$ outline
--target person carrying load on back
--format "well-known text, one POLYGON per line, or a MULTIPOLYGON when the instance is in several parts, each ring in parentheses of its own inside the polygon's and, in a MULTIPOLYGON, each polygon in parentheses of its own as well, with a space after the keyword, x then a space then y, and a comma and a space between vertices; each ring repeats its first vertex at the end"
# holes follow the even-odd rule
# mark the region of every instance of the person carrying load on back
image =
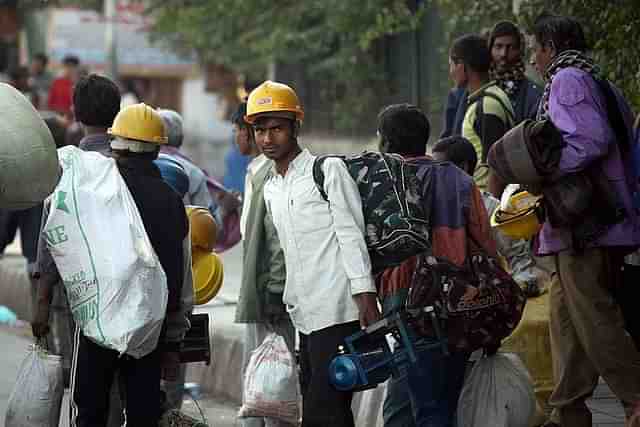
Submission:
MULTIPOLYGON (((543 283, 549 278, 547 273, 536 264, 529 241, 525 240, 512 238, 499 231, 494 231, 494 236, 498 245, 498 252, 503 256, 507 263, 511 274, 530 298, 540 295, 543 283)), ((433 156, 437 160, 450 161, 469 174, 472 175, 477 165, 477 155, 473 146, 466 138, 459 136, 452 136, 438 141, 432 149, 433 156)), ((481 192, 485 206, 490 217, 501 202, 488 192, 481 192)))
MULTIPOLYGON (((160 378, 172 380, 176 377, 179 360, 179 345, 189 327, 187 315, 192 306, 184 307, 182 297, 186 266, 184 251, 188 241, 188 222, 182 199, 162 179, 160 173, 154 163, 161 145, 166 143, 164 126, 157 112, 146 104, 135 104, 119 112, 109 133, 113 137, 111 148, 119 171, 134 201, 150 242, 159 260, 167 280, 168 297, 166 314, 157 347, 141 358, 136 358, 102 346, 86 338, 80 328, 76 328, 72 380, 71 410, 72 425, 83 427, 106 426, 109 413, 109 396, 116 369, 120 369, 125 385, 127 423, 136 426, 156 426, 160 415, 160 378)), ((38 290, 38 311, 32 325, 34 335, 39 338, 48 332, 48 307, 50 303, 51 287, 57 279, 57 268, 44 237, 39 241, 42 248, 40 260, 41 274, 38 290)), ((105 227, 109 225, 109 218, 104 218, 105 227)), ((113 230, 114 239, 119 230, 113 230)))
MULTIPOLYGON (((383 411, 385 426, 421 426, 428 422, 430 426, 445 427, 453 426, 458 398, 463 385, 465 367, 469 354, 452 352, 444 356, 439 349, 419 350, 417 365, 408 365, 408 376, 401 378, 392 377, 389 381, 383 411)), ((489 254, 495 256, 496 251, 487 216, 480 193, 470 177, 451 163, 438 165, 440 173, 435 174, 428 192, 433 193, 429 207, 431 227, 432 254, 461 266, 466 260, 467 249, 471 242, 477 242, 489 254), (461 197, 451 198, 450 194, 457 194, 461 197)), ((430 134, 430 125, 426 116, 418 107, 407 104, 396 104, 385 107, 378 116, 379 147, 382 152, 400 154, 405 160, 419 164, 421 168, 429 168, 439 164, 426 155, 426 149, 430 134)), ((397 267, 387 269, 376 279, 385 315, 404 308, 418 260, 414 257, 397 267)))
POLYGON ((451 46, 449 61, 449 73, 457 86, 464 86, 468 89, 469 95, 467 102, 467 107, 462 126, 462 135, 472 143, 476 151, 479 162, 473 176, 476 184, 480 190, 486 190, 499 198, 503 190, 495 183, 486 161, 486 157, 491 146, 513 126, 515 118, 513 108, 508 96, 495 82, 490 80, 491 55, 485 39, 477 35, 469 34, 456 39, 451 46))
POLYGON ((638 193, 637 173, 634 169, 633 158, 636 143, 632 137, 632 115, 628 104, 615 86, 602 77, 599 68, 586 53, 588 46, 582 26, 572 18, 544 13, 536 19, 532 29, 533 39, 532 61, 546 82, 538 114, 538 120, 550 120, 562 137, 559 160, 552 171, 553 183, 540 185, 547 215, 539 235, 539 253, 553 256, 557 272, 550 290, 550 332, 556 384, 549 403, 559 412, 561 425, 579 427, 592 425, 592 415, 585 402, 592 394, 601 375, 624 406, 626 417, 625 426, 640 427, 640 356, 630 335, 626 332, 620 307, 613 301, 611 291, 620 286, 623 257, 640 246, 640 222, 631 197, 638 193), (549 190, 586 176, 594 191, 571 185, 559 204, 552 203, 555 195, 549 190), (569 195, 575 194, 586 208, 575 218, 559 215, 571 208, 569 195))
POLYGON ((283 299, 293 323, 300 335, 300 360, 303 407, 302 427, 355 426, 350 404, 354 393, 337 391, 329 383, 328 368, 332 358, 346 337, 379 319, 376 292, 371 272, 371 263, 364 237, 364 222, 360 194, 344 163, 339 159, 328 159, 324 164, 325 183, 324 190, 328 196, 328 203, 321 195, 316 185, 313 174, 314 155, 299 146, 298 137, 304 113, 296 94, 289 86, 267 80, 252 91, 248 98, 246 119, 254 128, 256 143, 266 157, 276 162, 271 175, 264 187, 264 197, 268 213, 272 216, 284 253, 286 277, 283 299))

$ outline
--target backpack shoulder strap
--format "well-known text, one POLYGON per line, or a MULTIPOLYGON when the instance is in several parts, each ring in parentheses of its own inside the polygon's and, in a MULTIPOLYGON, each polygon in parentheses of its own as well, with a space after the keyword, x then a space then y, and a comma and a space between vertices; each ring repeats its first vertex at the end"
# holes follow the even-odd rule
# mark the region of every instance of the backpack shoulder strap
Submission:
POLYGON ((480 136, 483 148, 483 159, 486 159, 485 147, 485 143, 486 139, 483 101, 484 101, 485 96, 495 100, 500 106, 506 114, 507 123, 506 124, 508 128, 512 127, 515 123, 515 118, 511 109, 509 109, 501 98, 494 94, 485 90, 481 93, 480 93, 475 101, 476 107, 476 116, 474 120, 473 127, 476 133, 480 136))
POLYGON ((515 120, 514 113, 513 115, 512 111, 504 102, 500 97, 491 92, 485 91, 481 97, 480 99, 485 98, 483 97, 488 97, 498 102, 498 103, 504 111, 507 117, 508 122, 509 121, 508 125, 512 126, 514 124, 515 120))
POLYGON ((328 196, 324 190, 324 186, 325 176, 322 167, 323 164, 326 159, 332 156, 326 155, 321 156, 317 156, 314 160, 312 168, 312 173, 315 184, 322 198, 328 203, 328 196))

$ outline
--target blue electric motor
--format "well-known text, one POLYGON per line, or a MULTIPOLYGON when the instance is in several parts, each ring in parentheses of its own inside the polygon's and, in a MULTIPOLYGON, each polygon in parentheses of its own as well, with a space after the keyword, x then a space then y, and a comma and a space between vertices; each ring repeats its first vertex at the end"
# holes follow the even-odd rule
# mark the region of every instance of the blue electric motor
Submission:
MULTIPOLYGON (((407 364, 417 362, 416 345, 419 345, 419 340, 415 342, 411 338, 409 332, 410 322, 412 317, 406 310, 393 313, 377 322, 345 339, 345 346, 340 346, 339 353, 331 362, 329 368, 329 380, 336 389, 342 391, 359 391, 374 388, 379 384, 387 380, 391 375, 400 376, 401 368, 407 364), (392 335, 400 345, 392 352, 387 339, 387 335, 392 335)), ((438 337, 440 329, 434 314, 432 318, 438 337)), ((446 352, 446 342, 442 340, 437 344, 446 352)))

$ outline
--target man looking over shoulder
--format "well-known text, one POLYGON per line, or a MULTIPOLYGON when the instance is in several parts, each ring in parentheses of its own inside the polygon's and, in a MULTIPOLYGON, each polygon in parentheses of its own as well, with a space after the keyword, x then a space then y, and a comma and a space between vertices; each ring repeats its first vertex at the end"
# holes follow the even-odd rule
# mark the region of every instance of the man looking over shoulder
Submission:
POLYGON ((286 277, 283 299, 293 323, 300 334, 300 362, 303 403, 302 427, 354 427, 351 403, 353 393, 336 391, 328 382, 328 365, 345 338, 379 319, 376 290, 371 273, 371 264, 364 237, 365 228, 360 196, 357 186, 341 159, 329 158, 323 165, 325 176, 324 190, 328 196, 328 203, 321 195, 314 180, 312 170, 315 157, 298 143, 298 135, 304 114, 296 93, 284 84, 267 81, 251 92, 248 101, 246 120, 253 125, 257 144, 265 156, 275 162, 274 169, 264 188, 264 196, 267 210, 272 216, 285 255, 286 277))

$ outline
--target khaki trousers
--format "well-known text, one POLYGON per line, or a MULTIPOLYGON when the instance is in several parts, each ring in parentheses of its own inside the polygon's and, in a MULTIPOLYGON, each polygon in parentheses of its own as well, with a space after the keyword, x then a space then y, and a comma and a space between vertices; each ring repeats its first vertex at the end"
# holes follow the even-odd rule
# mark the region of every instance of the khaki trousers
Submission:
POLYGON ((549 402, 558 411, 562 425, 570 427, 591 427, 591 414, 584 401, 592 394, 601 375, 613 392, 626 407, 640 399, 640 356, 631 338, 625 331, 621 311, 613 299, 610 289, 619 283, 622 257, 616 256, 611 249, 593 248, 578 254, 566 250, 555 256, 557 274, 553 281, 550 292, 550 330, 555 386, 549 402))

